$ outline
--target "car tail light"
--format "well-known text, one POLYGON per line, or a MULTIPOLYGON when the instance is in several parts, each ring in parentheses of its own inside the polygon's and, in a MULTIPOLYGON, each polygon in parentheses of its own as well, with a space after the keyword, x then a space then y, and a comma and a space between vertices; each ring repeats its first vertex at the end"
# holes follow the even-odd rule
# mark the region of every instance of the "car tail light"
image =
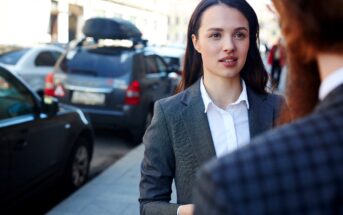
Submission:
POLYGON ((128 87, 126 92, 125 103, 125 104, 130 105, 138 105, 140 102, 140 83, 137 81, 133 81, 128 87))
POLYGON ((51 96, 55 96, 54 89, 55 91, 54 79, 54 75, 51 71, 51 73, 48 73, 45 78, 45 82, 44 95, 51 96))

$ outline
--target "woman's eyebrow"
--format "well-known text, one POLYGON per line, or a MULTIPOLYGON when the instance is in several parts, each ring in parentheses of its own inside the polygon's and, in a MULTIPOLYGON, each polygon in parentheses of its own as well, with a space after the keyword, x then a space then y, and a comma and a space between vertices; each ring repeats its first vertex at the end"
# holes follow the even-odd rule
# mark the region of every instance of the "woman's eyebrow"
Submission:
MULTIPOLYGON (((206 31, 210 32, 208 31, 224 31, 224 29, 222 28, 212 27, 214 28, 210 28, 206 31)), ((241 30, 248 31, 248 28, 244 27, 238 27, 233 30, 237 31, 241 30)))
POLYGON ((216 28, 210 28, 206 31, 223 31, 223 29, 222 28, 218 28, 214 27, 216 28))
POLYGON ((248 28, 244 27, 239 27, 234 29, 236 30, 234 31, 245 30, 243 31, 248 31, 248 28))

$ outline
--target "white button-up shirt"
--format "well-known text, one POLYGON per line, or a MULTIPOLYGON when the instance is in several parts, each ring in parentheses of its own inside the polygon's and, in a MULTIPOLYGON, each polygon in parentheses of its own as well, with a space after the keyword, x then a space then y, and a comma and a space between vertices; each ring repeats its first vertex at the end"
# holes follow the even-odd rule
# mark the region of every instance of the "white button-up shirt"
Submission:
POLYGON ((209 96, 201 79, 200 87, 202 99, 204 103, 205 109, 204 111, 207 115, 214 145, 217 157, 221 156, 236 149, 241 146, 248 143, 250 139, 249 121, 248 114, 249 105, 246 88, 244 80, 242 80, 242 91, 238 99, 233 103, 228 105, 228 106, 225 110, 220 108, 215 104, 213 102, 209 96))
POLYGON ((319 93, 319 99, 322 100, 332 91, 337 87, 342 84, 343 84, 343 67, 333 72, 328 77, 323 80, 320 86, 319 93))

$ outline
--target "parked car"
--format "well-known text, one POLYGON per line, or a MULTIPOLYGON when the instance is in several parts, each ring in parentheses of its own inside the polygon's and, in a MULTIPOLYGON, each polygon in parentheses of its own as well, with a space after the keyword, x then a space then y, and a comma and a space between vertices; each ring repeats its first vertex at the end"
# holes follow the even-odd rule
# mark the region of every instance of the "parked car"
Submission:
POLYGON ((61 104, 54 98, 45 97, 44 99, 31 90, 20 78, 11 72, 0 66, 0 182, 0 210, 2 214, 6 209, 17 206, 29 199, 35 194, 52 187, 52 185, 60 184, 64 190, 75 190, 81 186, 86 182, 93 150, 94 141, 92 128, 85 116, 80 110, 68 105, 61 104))
POLYGON ((64 51, 63 47, 55 45, 38 45, 33 47, 27 48, 23 48, 17 49, 0 54, 0 65, 8 69, 18 75, 21 76, 34 91, 43 90, 44 88, 44 80, 46 75, 53 70, 53 68, 57 60, 61 55, 64 51))
POLYGON ((168 76, 173 70, 168 67, 163 58, 150 49, 145 47, 145 43, 141 36, 141 32, 130 22, 119 19, 95 18, 86 21, 83 31, 87 38, 79 42, 74 48, 70 48, 59 60, 56 65, 54 72, 47 77, 45 93, 57 97, 65 103, 75 105, 80 108, 89 115, 93 125, 97 126, 102 125, 115 127, 129 130, 135 143, 139 143, 144 133, 147 126, 151 120, 153 112, 153 105, 155 101, 162 98, 173 94, 177 84, 175 79, 168 76))
POLYGON ((178 46, 156 46, 151 48, 162 57, 163 57, 169 67, 173 67, 177 72, 180 76, 182 70, 184 58, 185 50, 185 48, 178 46))

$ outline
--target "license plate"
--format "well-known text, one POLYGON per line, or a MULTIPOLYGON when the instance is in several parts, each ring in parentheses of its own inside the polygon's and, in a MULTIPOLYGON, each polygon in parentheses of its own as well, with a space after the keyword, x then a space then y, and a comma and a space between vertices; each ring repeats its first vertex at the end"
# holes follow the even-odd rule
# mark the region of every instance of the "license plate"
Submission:
POLYGON ((82 92, 78 91, 74 91, 72 95, 72 97, 71 102, 73 103, 89 105, 103 105, 105 102, 105 94, 100 93, 82 92))

